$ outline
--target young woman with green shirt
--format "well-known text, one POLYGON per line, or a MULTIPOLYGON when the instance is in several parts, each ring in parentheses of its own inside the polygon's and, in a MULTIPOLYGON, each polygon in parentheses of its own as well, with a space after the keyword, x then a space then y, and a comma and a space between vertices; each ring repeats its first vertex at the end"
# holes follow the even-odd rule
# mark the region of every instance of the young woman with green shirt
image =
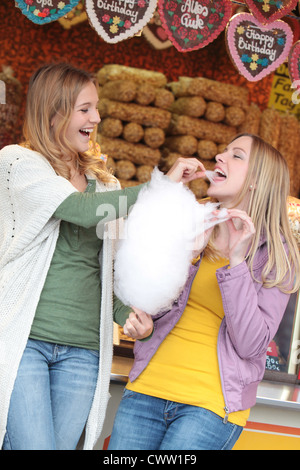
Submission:
MULTIPOLYGON (((92 449, 102 429, 108 399, 112 354, 113 312, 116 321, 123 325, 132 310, 113 297, 113 266, 114 220, 125 215, 136 200, 141 186, 122 190, 117 180, 108 172, 104 163, 95 152, 89 152, 89 144, 99 123, 97 83, 91 74, 67 64, 52 64, 43 66, 33 74, 29 84, 24 127, 25 142, 21 145, 7 146, 0 151, 0 302, 0 442, 4 450, 70 450, 75 448, 86 425, 84 449, 92 449)), ((204 170, 196 159, 182 159, 175 164, 167 175, 174 181, 188 182, 202 175, 204 170)))

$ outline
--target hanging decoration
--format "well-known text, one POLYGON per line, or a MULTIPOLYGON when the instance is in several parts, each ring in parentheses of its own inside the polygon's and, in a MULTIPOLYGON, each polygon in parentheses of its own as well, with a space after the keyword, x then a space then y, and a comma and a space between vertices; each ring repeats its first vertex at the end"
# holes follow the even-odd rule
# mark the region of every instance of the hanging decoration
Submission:
POLYGON ((87 21, 87 16, 84 7, 84 0, 80 0, 76 7, 73 8, 68 14, 63 17, 59 18, 58 21, 64 29, 69 29, 77 25, 82 22, 87 21))
POLYGON ((157 9, 156 9, 152 18, 148 24, 143 28, 143 34, 148 42, 149 42, 154 49, 158 50, 162 50, 171 47, 172 45, 171 41, 169 40, 166 32, 162 26, 160 17, 157 9))
MULTIPOLYGON (((300 90, 300 41, 297 41, 293 46, 291 49, 289 56, 288 65, 289 73, 291 80, 293 89, 300 90)), ((299 95, 298 93, 297 100, 299 100, 299 95)))
POLYGON ((297 6, 298 0, 244 0, 250 10, 253 14, 260 22, 264 24, 268 24, 283 17, 292 11, 297 6))
POLYGON ((217 38, 225 28, 231 16, 231 4, 230 0, 218 0, 214 1, 210 0, 158 0, 159 13, 161 18, 162 24, 170 40, 179 52, 186 52, 200 49, 206 46, 217 38))
POLYGON ((226 29, 226 43, 229 54, 234 64, 240 73, 249 81, 257 81, 265 77, 272 72, 284 62, 287 58, 293 42, 293 33, 288 24, 283 21, 279 20, 267 25, 263 25, 252 15, 248 13, 241 13, 232 17, 226 29))
POLYGON ((65 15, 71 11, 79 2, 79 0, 15 0, 16 6, 20 8, 22 12, 28 19, 37 24, 46 24, 53 21, 57 20, 65 15))
POLYGON ((159 50, 167 49, 168 48, 172 46, 172 44, 167 35, 165 31, 162 27, 155 24, 149 24, 143 28, 143 34, 146 39, 151 45, 154 49, 159 50))
POLYGON ((129 38, 140 32, 147 24, 152 17, 157 4, 157 0, 86 0, 86 11, 91 24, 96 31, 106 42, 114 44, 129 38))
POLYGON ((298 19, 294 17, 289 16, 284 18, 284 21, 288 23, 291 28, 292 29, 294 38, 293 39, 293 43, 299 40, 300 38, 300 23, 298 19))
POLYGON ((233 0, 15 0, 15 4, 30 21, 41 25, 58 20, 65 30, 87 19, 100 37, 107 43, 114 44, 138 35, 142 34, 155 50, 162 50, 173 46, 180 52, 195 51, 205 47, 212 42, 226 29, 225 37, 228 53, 233 63, 240 73, 249 81, 259 81, 274 71, 289 57, 288 69, 293 82, 299 82, 296 88, 300 91, 300 22, 294 11, 297 7, 300 15, 300 2, 296 0, 242 0, 241 2, 233 0))

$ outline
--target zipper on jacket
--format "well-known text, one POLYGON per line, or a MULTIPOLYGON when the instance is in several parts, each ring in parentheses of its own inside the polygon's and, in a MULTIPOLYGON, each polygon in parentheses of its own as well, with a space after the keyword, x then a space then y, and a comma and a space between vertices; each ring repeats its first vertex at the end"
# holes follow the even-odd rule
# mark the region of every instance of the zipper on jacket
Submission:
POLYGON ((218 358, 220 375, 221 381, 221 385, 224 399, 225 403, 225 407, 224 408, 225 412, 225 416, 223 420, 223 423, 226 424, 228 423, 229 413, 229 409, 226 403, 226 395, 225 391, 223 373, 222 366, 222 362, 219 349, 219 342, 221 331, 222 327, 223 329, 224 320, 224 318, 221 323, 221 325, 219 331, 217 345, 217 354, 218 358))

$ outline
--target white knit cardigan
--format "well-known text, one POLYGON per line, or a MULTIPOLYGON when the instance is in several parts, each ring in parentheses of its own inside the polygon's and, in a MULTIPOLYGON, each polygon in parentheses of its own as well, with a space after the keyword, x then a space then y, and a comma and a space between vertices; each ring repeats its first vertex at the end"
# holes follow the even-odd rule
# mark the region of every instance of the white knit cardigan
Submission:
MULTIPOLYGON (((52 217, 58 206, 72 193, 77 192, 72 184, 65 179, 57 175, 47 160, 38 153, 17 145, 4 147, 0 152, 0 331, 0 449, 5 435, 10 399, 22 355, 25 348, 40 296, 54 252, 59 232, 60 221, 52 217)), ((112 306, 113 284, 113 237, 106 234, 102 251, 102 290, 100 336, 99 372, 94 399, 86 427, 84 449, 92 449, 101 433, 108 401, 113 345, 113 317, 112 306)), ((96 192, 119 189, 118 184, 106 185, 97 181, 96 192)), ((114 230, 114 224, 108 224, 108 231, 114 230)))

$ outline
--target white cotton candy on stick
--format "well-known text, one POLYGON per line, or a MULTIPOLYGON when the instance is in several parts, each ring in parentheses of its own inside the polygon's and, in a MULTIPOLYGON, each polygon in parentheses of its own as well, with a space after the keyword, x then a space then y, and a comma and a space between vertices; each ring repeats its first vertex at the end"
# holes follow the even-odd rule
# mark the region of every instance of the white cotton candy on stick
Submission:
POLYGON ((118 244, 115 262, 115 293, 124 304, 141 309, 147 313, 153 315, 169 309, 180 295, 188 276, 189 268, 193 255, 194 241, 210 227, 225 220, 227 216, 227 211, 221 211, 217 219, 213 213, 218 205, 211 203, 199 204, 194 195, 187 187, 180 183, 175 183, 157 169, 152 172, 151 182, 143 188, 124 225, 124 232, 118 244))

